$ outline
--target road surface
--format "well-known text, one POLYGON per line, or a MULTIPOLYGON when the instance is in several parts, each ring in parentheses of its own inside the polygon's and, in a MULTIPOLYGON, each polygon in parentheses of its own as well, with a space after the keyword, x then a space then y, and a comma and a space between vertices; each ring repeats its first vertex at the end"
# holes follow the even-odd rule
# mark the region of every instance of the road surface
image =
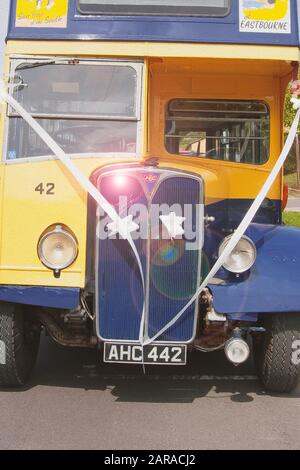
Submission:
POLYGON ((300 449, 300 388, 290 396, 271 396, 265 393, 253 375, 252 364, 237 370, 224 359, 223 352, 210 355, 194 354, 188 367, 172 369, 165 367, 148 371, 149 375, 144 377, 140 369, 135 367, 105 366, 96 367, 96 352, 65 349, 44 338, 37 367, 28 387, 18 390, 0 389, 0 449, 151 449, 156 450, 181 449, 300 449))
POLYGON ((288 204, 286 210, 289 211, 296 212, 300 212, 300 197, 290 196, 289 195, 288 204))

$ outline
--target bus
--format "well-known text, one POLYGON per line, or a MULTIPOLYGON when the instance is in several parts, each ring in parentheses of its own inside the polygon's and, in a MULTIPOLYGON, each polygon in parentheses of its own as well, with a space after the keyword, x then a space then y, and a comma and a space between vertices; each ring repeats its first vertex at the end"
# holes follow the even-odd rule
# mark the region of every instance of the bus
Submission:
POLYGON ((223 350, 226 358, 237 367, 253 356, 258 378, 267 391, 290 392, 298 385, 300 357, 300 229, 283 225, 282 214, 286 203, 283 186, 283 171, 279 172, 245 231, 227 252, 254 202, 270 176, 284 145, 284 108, 287 86, 298 77, 299 51, 298 1, 285 0, 54 0, 11 0, 5 59, 0 128, 1 155, 0 172, 0 386, 25 385, 35 365, 42 329, 62 346, 98 349, 103 363, 135 364, 145 368, 162 365, 185 366, 193 354, 202 364, 208 353, 223 350), (212 271, 223 255, 224 260, 217 272, 212 271))

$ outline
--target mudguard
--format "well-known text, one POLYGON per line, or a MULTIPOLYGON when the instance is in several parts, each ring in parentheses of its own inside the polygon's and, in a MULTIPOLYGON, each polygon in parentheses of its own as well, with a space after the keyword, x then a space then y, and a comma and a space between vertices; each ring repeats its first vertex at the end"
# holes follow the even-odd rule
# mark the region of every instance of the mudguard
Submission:
POLYGON ((255 321, 259 313, 294 312, 300 312, 300 229, 283 225, 251 224, 246 233, 254 242, 257 248, 257 260, 248 276, 239 278, 221 273, 224 283, 223 285, 210 285, 214 300, 214 306, 217 312, 228 315, 231 319, 255 321))

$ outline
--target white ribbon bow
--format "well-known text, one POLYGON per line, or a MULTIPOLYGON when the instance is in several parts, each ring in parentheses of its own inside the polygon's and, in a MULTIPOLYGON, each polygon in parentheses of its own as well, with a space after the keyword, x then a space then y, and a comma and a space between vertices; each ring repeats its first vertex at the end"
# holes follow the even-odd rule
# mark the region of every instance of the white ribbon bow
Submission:
MULTIPOLYGON (((198 298, 203 290, 209 283, 223 265, 238 243, 252 221, 263 201, 266 197, 281 169, 289 153, 296 135, 300 118, 300 99, 293 97, 291 100, 294 108, 297 112, 281 154, 258 195, 253 202, 250 208, 222 253, 213 267, 189 302, 173 317, 174 318, 150 339, 145 332, 145 301, 144 301, 139 334, 139 340, 142 346, 150 344, 161 336, 175 324, 198 298)), ((141 261, 135 245, 130 233, 130 227, 128 227, 128 219, 122 219, 117 213, 114 208, 90 181, 77 167, 71 159, 43 128, 39 124, 6 90, 4 82, 0 80, 0 97, 16 111, 29 125, 39 136, 69 171, 82 188, 86 190, 90 195, 103 209, 112 220, 123 239, 127 239, 133 251, 137 261, 141 277, 144 294, 145 298, 145 286, 144 275, 141 261)))
POLYGON ((294 96, 291 99, 291 103, 293 104, 293 108, 294 110, 298 110, 300 107, 300 99, 294 96))

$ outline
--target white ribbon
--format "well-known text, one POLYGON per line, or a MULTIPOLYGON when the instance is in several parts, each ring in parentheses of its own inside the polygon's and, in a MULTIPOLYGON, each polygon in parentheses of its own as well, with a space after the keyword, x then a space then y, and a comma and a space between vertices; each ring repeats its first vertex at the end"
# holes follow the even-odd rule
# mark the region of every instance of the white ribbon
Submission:
MULTIPOLYGON (((296 135, 300 118, 300 100, 295 97, 292 98, 293 107, 298 110, 295 117, 288 136, 281 154, 261 190, 243 219, 239 226, 215 264, 200 286, 195 294, 173 319, 151 338, 145 335, 144 329, 145 325, 145 302, 144 302, 140 328, 139 339, 142 346, 150 344, 156 340, 176 323, 193 303, 197 300, 203 290, 223 265, 240 240, 255 216, 263 201, 266 197, 281 169, 289 153, 296 135)), ((86 190, 116 224, 119 228, 119 232, 123 239, 127 239, 133 251, 137 261, 142 281, 143 289, 145 295, 145 286, 144 275, 141 261, 135 245, 128 229, 126 218, 122 219, 115 210, 114 208, 81 171, 77 167, 70 158, 52 138, 38 123, 12 96, 7 93, 4 82, 0 80, 0 95, 29 125, 52 151, 55 155, 71 173, 80 186, 86 190)))
MULTIPOLYGON (((0 97, 16 111, 38 135, 51 150, 54 154, 69 171, 82 188, 86 190, 87 192, 103 209, 116 225, 121 236, 128 241, 133 251, 137 261, 142 281, 143 290, 145 293, 145 285, 143 269, 139 255, 128 228, 128 219, 126 218, 122 219, 118 214, 114 208, 83 173, 78 168, 71 159, 34 118, 25 110, 23 106, 14 99, 6 90, 4 82, 0 79, 0 97)), ((144 319, 144 306, 142 316, 144 319)))
POLYGON ((298 110, 295 117, 281 154, 262 188, 246 214, 244 218, 233 235, 215 264, 198 289, 194 296, 190 300, 171 321, 167 324, 157 333, 151 338, 145 339, 144 344, 146 345, 151 343, 157 339, 175 324, 187 310, 198 298, 203 290, 209 283, 226 261, 242 237, 255 216, 262 203, 266 197, 281 169, 290 151, 297 133, 300 116, 300 100, 294 97, 292 101, 294 108, 298 110))

